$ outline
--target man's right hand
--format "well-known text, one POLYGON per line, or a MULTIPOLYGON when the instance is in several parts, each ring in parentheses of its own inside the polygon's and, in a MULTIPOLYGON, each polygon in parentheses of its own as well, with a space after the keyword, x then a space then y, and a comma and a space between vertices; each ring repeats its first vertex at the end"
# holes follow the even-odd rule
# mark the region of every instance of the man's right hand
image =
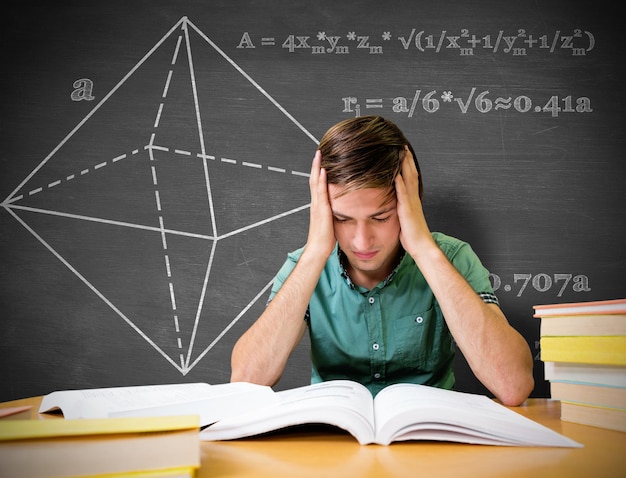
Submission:
POLYGON ((332 252, 335 246, 336 241, 334 233, 333 216, 329 198, 326 171, 321 166, 322 155, 319 149, 315 155, 312 164, 309 182, 311 198, 309 231, 307 242, 304 253, 308 254, 311 253, 316 255, 325 262, 332 252))

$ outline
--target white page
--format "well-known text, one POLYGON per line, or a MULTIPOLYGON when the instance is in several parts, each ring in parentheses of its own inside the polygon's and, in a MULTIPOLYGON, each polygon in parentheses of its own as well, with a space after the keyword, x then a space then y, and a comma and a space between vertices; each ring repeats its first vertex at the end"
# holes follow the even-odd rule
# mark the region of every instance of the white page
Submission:
POLYGON ((370 392, 363 386, 353 382, 336 380, 311 385, 275 393, 280 399, 280 403, 259 409, 228 419, 222 420, 201 432, 201 440, 219 440, 241 438, 296 425, 317 423, 333 425, 346 430, 353 434, 361 444, 371 443, 374 439, 372 398, 370 392))
POLYGON ((433 387, 402 384, 397 386, 389 387, 378 394, 376 402, 376 414, 379 442, 386 444, 395 439, 425 439, 424 430, 411 436, 409 423, 429 423, 428 428, 437 429, 437 423, 444 423, 450 425, 441 428, 449 433, 454 428, 460 433, 455 441, 476 442, 476 437, 486 438, 490 436, 494 437, 494 444, 553 446, 581 446, 575 442, 497 403, 486 396, 445 390, 433 387), (477 432, 472 441, 462 436, 474 433, 473 429, 477 432), (396 438, 394 432, 398 429, 402 430, 396 438))
POLYGON ((199 415, 201 425, 206 425, 224 417, 240 413, 254 406, 261 406, 278 401, 271 388, 242 382, 211 385, 204 383, 172 384, 129 387, 117 387, 54 392, 44 397, 39 411, 44 412, 59 407, 63 412, 65 418, 93 418, 177 415, 199 415))
POLYGON ((109 412, 113 411, 151 406, 170 403, 188 397, 207 396, 212 385, 204 383, 192 383, 190 384, 177 384, 119 387, 56 391, 44 396, 39 411, 40 413, 59 408, 63 411, 65 418, 105 418, 109 416, 109 412))

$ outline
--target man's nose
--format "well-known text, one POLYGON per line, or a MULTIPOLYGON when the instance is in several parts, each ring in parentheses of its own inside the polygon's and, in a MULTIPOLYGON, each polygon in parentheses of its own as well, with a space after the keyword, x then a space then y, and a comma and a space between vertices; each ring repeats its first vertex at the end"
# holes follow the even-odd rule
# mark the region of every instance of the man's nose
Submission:
POLYGON ((371 227, 366 223, 358 223, 355 228, 354 237, 354 244, 355 248, 359 251, 367 251, 370 247, 373 241, 372 240, 373 236, 371 227))

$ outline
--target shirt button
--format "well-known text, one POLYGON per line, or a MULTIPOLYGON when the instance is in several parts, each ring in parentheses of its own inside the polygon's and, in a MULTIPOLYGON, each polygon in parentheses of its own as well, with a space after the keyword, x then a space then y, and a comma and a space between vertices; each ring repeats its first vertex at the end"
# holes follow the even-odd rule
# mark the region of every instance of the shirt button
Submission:
POLYGON ((419 317, 416 317, 415 321, 420 324, 422 323, 424 319, 423 318, 422 316, 417 316, 419 317))
POLYGON ((370 304, 374 304, 375 300, 375 298, 374 297, 370 297, 368 300, 370 304))
POLYGON ((377 351, 378 349, 379 351, 379 345, 378 343, 374 343, 373 346, 373 350, 377 351))
POLYGON ((381 376, 381 374, 379 373, 375 373, 374 376, 375 379, 379 379, 381 376))

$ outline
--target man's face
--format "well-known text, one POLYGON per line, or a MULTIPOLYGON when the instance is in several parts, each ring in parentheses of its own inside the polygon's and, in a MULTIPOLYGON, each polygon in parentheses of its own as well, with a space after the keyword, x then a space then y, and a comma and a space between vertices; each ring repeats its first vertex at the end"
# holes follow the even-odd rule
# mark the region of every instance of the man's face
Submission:
POLYGON ((346 265, 351 278, 356 284, 371 288, 390 274, 397 264, 400 243, 399 239, 400 225, 397 213, 395 195, 389 200, 384 189, 364 189, 353 191, 341 196, 339 194, 344 190, 341 186, 330 184, 328 186, 331 208, 333 213, 335 236, 342 250, 346 254, 349 264, 346 265))

